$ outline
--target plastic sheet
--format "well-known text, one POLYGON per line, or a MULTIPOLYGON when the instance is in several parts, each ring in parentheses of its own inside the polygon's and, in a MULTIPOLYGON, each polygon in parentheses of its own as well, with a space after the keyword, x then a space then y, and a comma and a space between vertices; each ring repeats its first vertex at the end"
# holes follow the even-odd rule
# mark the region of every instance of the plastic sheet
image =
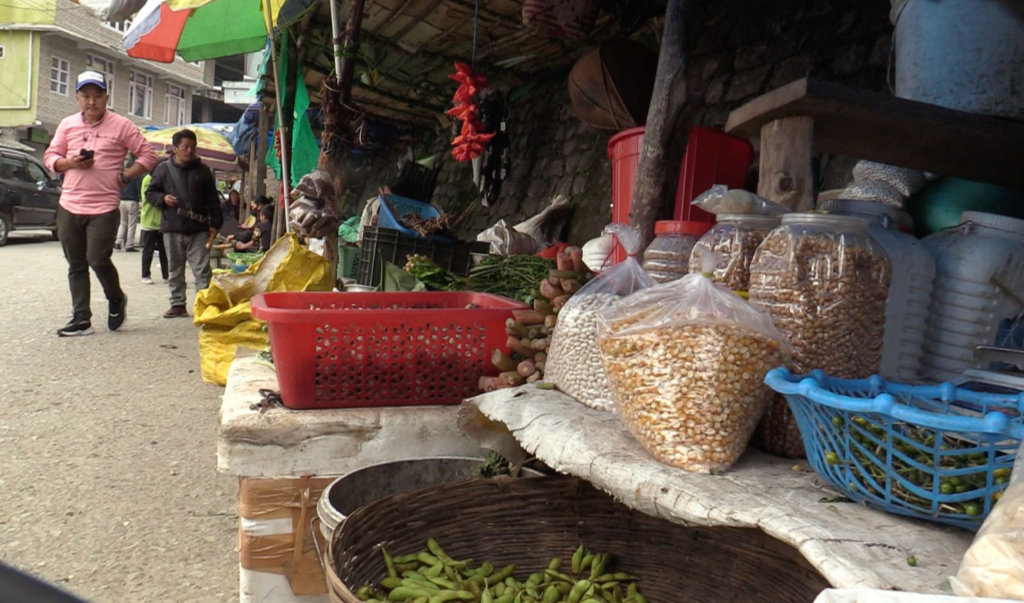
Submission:
POLYGON ((1017 454, 1009 485, 982 525, 964 556, 955 577, 950 578, 950 584, 956 594, 963 596, 1001 597, 1020 601, 1024 599, 1024 460, 1024 448, 1020 448, 1017 454))
POLYGON ((639 232, 625 224, 612 224, 605 228, 617 237, 628 254, 626 260, 601 273, 576 292, 560 310, 548 353, 545 370, 546 379, 553 382, 563 391, 575 397, 585 405, 601 410, 611 410, 614 404, 597 347, 597 334, 598 316, 605 309, 617 304, 628 295, 651 286, 653 282, 645 272, 636 257, 641 245, 639 232))
POLYGON ((194 322, 199 328, 199 348, 203 381, 220 385, 226 385, 228 371, 239 345, 258 350, 270 345, 262 323, 252 317, 249 301, 252 295, 269 291, 330 291, 335 282, 329 263, 322 257, 306 249, 295 235, 277 240, 261 260, 241 273, 215 275, 207 289, 198 292, 194 307, 194 322))

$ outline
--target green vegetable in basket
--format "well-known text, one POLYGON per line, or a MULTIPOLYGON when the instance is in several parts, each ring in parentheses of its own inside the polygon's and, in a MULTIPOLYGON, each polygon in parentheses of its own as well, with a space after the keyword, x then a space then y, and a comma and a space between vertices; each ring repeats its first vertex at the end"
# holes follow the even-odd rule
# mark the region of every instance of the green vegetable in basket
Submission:
MULTIPOLYGON (((841 417, 832 417, 832 425, 840 429, 849 429, 851 458, 840 458, 836 451, 825 451, 826 464, 847 466, 858 482, 850 482, 850 489, 855 491, 859 488, 874 497, 885 498, 885 493, 878 490, 872 483, 888 488, 892 496, 919 509, 931 509, 932 501, 911 490, 906 482, 926 492, 937 492, 939 513, 977 517, 985 511, 985 496, 996 502, 1001 492, 997 489, 989 491, 988 474, 991 464, 989 454, 977 448, 980 444, 960 439, 950 433, 899 422, 880 416, 852 415, 847 426, 841 417), (952 502, 948 497, 977 492, 978 499, 952 502), (894 452, 889 456, 890 445, 894 452)), ((993 486, 1003 486, 1010 470, 1006 467, 991 468, 993 486)), ((999 455, 994 460, 1009 460, 999 455)))
POLYGON ((562 559, 553 557, 543 572, 534 572, 523 583, 513 576, 516 565, 511 563, 496 571, 493 565, 487 562, 473 568, 470 561, 452 559, 435 539, 429 538, 426 550, 392 557, 382 548, 387 575, 378 582, 379 589, 372 585, 365 585, 356 591, 356 596, 362 601, 412 601, 416 603, 446 603, 456 601, 475 601, 495 603, 513 603, 517 601, 532 601, 540 603, 583 603, 612 601, 645 603, 646 599, 637 590, 635 577, 623 572, 604 572, 605 568, 615 562, 611 554, 591 552, 581 545, 573 555, 573 576, 561 572, 562 559), (585 568, 583 560, 589 557, 585 568))

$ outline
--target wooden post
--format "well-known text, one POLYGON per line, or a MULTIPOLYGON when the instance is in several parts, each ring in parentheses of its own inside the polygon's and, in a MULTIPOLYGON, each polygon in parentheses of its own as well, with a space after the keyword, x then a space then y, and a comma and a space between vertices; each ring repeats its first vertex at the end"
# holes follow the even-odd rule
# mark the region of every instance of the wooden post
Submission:
POLYGON ((684 0, 668 0, 654 88, 646 121, 642 147, 633 192, 630 215, 630 223, 641 231, 642 249, 653 239, 654 224, 666 199, 671 199, 674 171, 669 169, 667 157, 675 123, 685 100, 685 12, 688 5, 684 0))
POLYGON ((338 75, 341 103, 346 104, 350 103, 356 57, 359 46, 364 5, 364 0, 351 0, 348 19, 344 33, 344 40, 340 65, 340 71, 338 75))
POLYGON ((266 194, 266 170, 267 168, 265 158, 268 147, 268 138, 271 121, 271 111, 265 107, 261 106, 259 114, 258 129, 256 141, 256 153, 254 161, 257 170, 254 185, 254 195, 257 197, 266 194))
POLYGON ((759 175, 757 191, 758 195, 800 211, 815 210, 811 154, 813 137, 813 118, 799 116, 781 118, 766 123, 761 127, 759 175))

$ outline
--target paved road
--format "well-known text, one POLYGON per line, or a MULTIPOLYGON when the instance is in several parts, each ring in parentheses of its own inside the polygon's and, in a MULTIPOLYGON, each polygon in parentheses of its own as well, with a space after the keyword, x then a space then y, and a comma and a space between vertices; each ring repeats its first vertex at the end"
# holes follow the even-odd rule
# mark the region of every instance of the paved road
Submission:
MULTIPOLYGON (((106 300, 93 276, 94 336, 59 339, 54 332, 71 317, 65 265, 59 245, 42 234, 14 233, 8 245, 0 248, 0 396, 0 458, 6 459, 0 474, 0 560, 89 600, 102 602, 199 601, 221 602, 238 600, 237 529, 237 480, 216 473, 217 417, 223 388, 201 382, 199 371, 196 327, 187 319, 165 319, 160 316, 168 306, 168 290, 165 284, 143 285, 140 276, 140 253, 114 253, 128 299, 128 320, 118 333, 106 330, 106 300)), ((189 305, 195 295, 190 283, 189 305)))

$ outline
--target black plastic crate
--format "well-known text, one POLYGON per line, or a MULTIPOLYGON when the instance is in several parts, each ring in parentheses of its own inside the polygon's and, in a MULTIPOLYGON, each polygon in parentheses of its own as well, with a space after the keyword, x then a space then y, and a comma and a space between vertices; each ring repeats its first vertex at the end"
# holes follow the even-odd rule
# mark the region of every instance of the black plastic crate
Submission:
POLYGON ((379 285, 381 278, 382 259, 400 266, 404 266, 408 255, 414 254, 428 257, 442 268, 459 275, 467 276, 472 264, 472 253, 488 254, 490 246, 486 242, 468 242, 445 239, 408 237, 396 230, 367 226, 364 229, 356 277, 357 283, 375 287, 379 285))

